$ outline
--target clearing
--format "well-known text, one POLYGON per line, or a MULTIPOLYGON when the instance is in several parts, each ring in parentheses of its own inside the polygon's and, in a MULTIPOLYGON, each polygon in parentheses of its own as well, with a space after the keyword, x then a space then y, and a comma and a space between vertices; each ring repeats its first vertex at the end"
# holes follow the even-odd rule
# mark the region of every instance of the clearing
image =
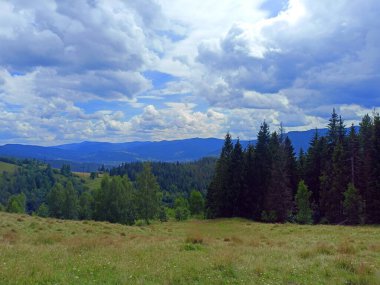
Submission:
POLYGON ((160 223, 156 222, 148 226, 126 226, 104 222, 82 221, 67 221, 4 213, 0 213, 0 284, 289 284, 380 284, 380 227, 372 226, 355 227, 341 226, 304 226, 289 224, 262 224, 240 219, 214 220, 160 223))

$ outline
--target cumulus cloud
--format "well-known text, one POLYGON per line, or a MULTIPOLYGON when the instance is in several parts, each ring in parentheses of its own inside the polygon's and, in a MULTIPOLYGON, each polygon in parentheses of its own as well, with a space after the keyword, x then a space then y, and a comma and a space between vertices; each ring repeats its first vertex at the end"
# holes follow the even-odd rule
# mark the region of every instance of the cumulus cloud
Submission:
POLYGON ((356 124, 362 115, 380 105, 380 51, 380 20, 377 14, 380 4, 377 0, 357 1, 259 0, 255 1, 235 0, 179 1, 159 0, 125 1, 120 0, 74 1, 16 1, 0 1, 0 107, 1 123, 0 142, 34 142, 40 144, 86 140, 118 141, 171 139, 189 137, 222 137, 227 130, 244 139, 253 139, 263 119, 277 128, 281 121, 288 130, 300 130, 324 126, 334 106, 349 122, 356 124))

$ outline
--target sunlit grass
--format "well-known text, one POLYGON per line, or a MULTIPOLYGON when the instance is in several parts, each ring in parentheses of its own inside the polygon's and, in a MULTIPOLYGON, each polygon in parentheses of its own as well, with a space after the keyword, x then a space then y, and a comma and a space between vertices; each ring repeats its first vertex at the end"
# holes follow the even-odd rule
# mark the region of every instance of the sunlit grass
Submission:
POLYGON ((156 223, 148 226, 127 226, 89 221, 66 221, 0 213, 0 284, 380 284, 380 227, 309 226, 266 224, 261 224, 239 219, 208 221, 199 221, 156 223))

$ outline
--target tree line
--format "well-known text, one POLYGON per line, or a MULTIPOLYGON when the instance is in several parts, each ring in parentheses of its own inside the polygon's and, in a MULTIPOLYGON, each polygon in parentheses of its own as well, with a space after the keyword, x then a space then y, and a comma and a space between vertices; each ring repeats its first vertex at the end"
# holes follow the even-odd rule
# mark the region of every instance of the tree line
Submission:
POLYGON ((380 224, 380 118, 377 112, 373 116, 365 115, 362 119, 359 130, 352 125, 347 131, 342 118, 333 110, 328 126, 327 136, 320 136, 317 129, 307 151, 300 150, 299 157, 295 156, 294 149, 289 138, 284 134, 283 129, 271 133, 266 122, 261 125, 255 145, 250 144, 244 150, 239 141, 233 144, 230 134, 227 133, 221 153, 216 165, 215 174, 208 189, 206 200, 206 214, 208 218, 229 217, 242 217, 264 222, 277 222, 296 221, 303 223, 357 224, 361 223, 380 224))
POLYGON ((101 178, 97 178, 98 174, 90 176, 92 180, 101 179, 99 187, 90 189, 83 179, 72 173, 69 165, 63 165, 60 170, 56 169, 35 160, 9 160, 5 161, 17 166, 12 174, 4 171, 0 176, 0 210, 16 213, 24 213, 33 214, 43 217, 51 217, 63 219, 109 221, 109 222, 133 225, 138 219, 148 223, 154 218, 165 222, 170 216, 178 220, 184 220, 192 215, 203 216, 204 202, 203 196, 200 191, 193 190, 187 195, 177 192, 173 203, 165 203, 164 195, 156 178, 152 171, 150 163, 139 163, 139 169, 134 172, 132 181, 127 174, 110 176, 109 173, 103 173, 101 178))

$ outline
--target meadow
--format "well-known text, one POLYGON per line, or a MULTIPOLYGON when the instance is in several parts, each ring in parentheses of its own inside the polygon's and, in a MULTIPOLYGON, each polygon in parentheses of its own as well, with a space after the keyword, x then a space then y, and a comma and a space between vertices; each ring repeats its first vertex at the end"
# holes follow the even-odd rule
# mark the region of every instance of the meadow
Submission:
POLYGON ((181 222, 170 221, 166 223, 156 222, 148 226, 126 226, 104 222, 84 221, 68 221, 5 213, 0 213, 0 284, 290 284, 380 284, 380 227, 372 226, 304 226, 292 224, 263 224, 241 219, 199 220, 192 220, 181 222))

